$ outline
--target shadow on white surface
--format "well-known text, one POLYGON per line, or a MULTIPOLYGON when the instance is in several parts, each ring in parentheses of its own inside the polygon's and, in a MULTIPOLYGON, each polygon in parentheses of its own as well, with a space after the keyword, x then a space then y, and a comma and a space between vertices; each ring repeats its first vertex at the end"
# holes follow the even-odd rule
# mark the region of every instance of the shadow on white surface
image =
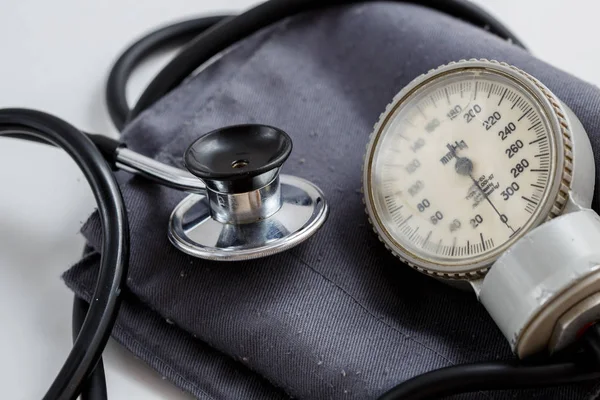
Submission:
POLYGON ((105 351, 105 367, 107 371, 107 383, 109 398, 119 399, 123 389, 130 391, 133 395, 128 395, 127 399, 132 399, 157 400, 161 399, 178 400, 188 400, 194 397, 182 391, 162 377, 141 360, 133 357, 129 351, 111 339, 108 344, 105 351))

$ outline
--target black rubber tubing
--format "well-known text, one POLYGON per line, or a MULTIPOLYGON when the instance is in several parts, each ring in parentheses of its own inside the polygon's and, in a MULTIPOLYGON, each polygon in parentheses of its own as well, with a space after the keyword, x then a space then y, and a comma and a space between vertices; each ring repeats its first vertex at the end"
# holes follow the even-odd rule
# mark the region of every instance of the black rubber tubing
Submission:
POLYGON ((591 380, 600 378, 600 372, 597 367, 593 368, 574 362, 533 366, 520 366, 504 362, 490 362, 488 363, 476 363, 453 366, 436 370, 417 376, 398 385, 381 396, 379 400, 431 400, 468 392, 516 389, 557 386, 591 380))
MULTIPOLYGON (((81 388, 81 394, 80 396, 82 400, 106 400, 108 397, 105 374, 102 358, 99 358, 94 370, 88 377, 81 388)), ((74 295, 72 321, 72 331, 73 341, 76 340, 82 327, 89 309, 89 304, 84 300, 74 295)))
POLYGON ((89 311, 83 323, 72 348, 64 364, 45 395, 43 400, 71 400, 77 397, 85 380, 98 363, 114 324, 121 300, 120 293, 125 285, 129 254, 129 231, 125 208, 120 191, 111 169, 98 149, 90 138, 69 124, 56 117, 39 111, 18 109, 2 109, 0 113, 0 135, 14 137, 31 136, 51 143, 65 150, 76 163, 89 183, 97 204, 102 227, 102 248, 99 275, 89 311))
MULTIPOLYGON (((155 77, 141 95, 135 106, 128 115, 127 122, 133 119, 177 86, 201 65, 233 44, 272 24, 290 16, 327 7, 346 5, 356 3, 367 3, 379 0, 272 0, 261 4, 238 16, 225 19, 206 30, 196 37, 181 50, 155 77)), ((490 32, 519 46, 525 48, 521 41, 506 27, 491 15, 472 3, 461 0, 395 0, 401 3, 414 3, 432 8, 486 29, 490 32)))
POLYGON ((229 16, 209 16, 175 23, 155 30, 144 36, 135 42, 125 50, 113 65, 106 84, 105 99, 110 118, 117 129, 122 130, 130 112, 126 94, 127 83, 136 67, 146 58, 166 47, 186 42, 222 20, 229 16))

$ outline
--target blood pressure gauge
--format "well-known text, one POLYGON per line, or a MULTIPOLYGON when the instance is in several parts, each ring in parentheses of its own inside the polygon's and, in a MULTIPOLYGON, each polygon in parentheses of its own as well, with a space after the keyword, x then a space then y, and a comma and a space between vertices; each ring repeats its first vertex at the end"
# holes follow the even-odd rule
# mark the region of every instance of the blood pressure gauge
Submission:
POLYGON ((587 323, 600 319, 600 230, 599 217, 590 209, 594 183, 594 166, 590 143, 582 126, 573 113, 543 84, 527 73, 509 65, 488 60, 468 60, 442 66, 414 80, 395 97, 375 126, 365 157, 364 186, 366 209, 374 229, 386 246, 402 261, 420 271, 441 279, 470 283, 517 353, 522 357, 546 349, 554 351, 565 347, 587 323))

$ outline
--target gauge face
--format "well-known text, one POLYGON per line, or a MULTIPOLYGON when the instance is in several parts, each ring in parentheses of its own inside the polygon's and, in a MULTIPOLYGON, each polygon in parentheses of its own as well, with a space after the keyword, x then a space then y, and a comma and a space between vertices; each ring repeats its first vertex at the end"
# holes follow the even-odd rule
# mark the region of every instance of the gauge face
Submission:
POLYGON ((377 231, 392 248, 414 264, 424 264, 440 273, 452 273, 468 271, 491 262, 529 229, 542 220, 552 190, 558 163, 555 130, 546 100, 532 89, 531 83, 523 76, 517 77, 490 68, 472 67, 446 71, 425 79, 394 102, 379 122, 367 157, 366 180, 367 207, 377 231))

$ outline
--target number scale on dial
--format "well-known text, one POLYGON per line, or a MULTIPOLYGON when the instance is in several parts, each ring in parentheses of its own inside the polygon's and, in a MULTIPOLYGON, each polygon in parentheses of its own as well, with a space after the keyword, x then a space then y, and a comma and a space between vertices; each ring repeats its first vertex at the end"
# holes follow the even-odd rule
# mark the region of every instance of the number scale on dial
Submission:
POLYGON ((554 157, 548 121, 532 96, 510 79, 483 74, 477 78, 443 80, 418 94, 408 103, 398 108, 384 127, 383 135, 376 151, 375 183, 381 217, 388 231, 421 252, 452 260, 475 257, 504 244, 525 227, 535 213, 548 187, 554 157))

